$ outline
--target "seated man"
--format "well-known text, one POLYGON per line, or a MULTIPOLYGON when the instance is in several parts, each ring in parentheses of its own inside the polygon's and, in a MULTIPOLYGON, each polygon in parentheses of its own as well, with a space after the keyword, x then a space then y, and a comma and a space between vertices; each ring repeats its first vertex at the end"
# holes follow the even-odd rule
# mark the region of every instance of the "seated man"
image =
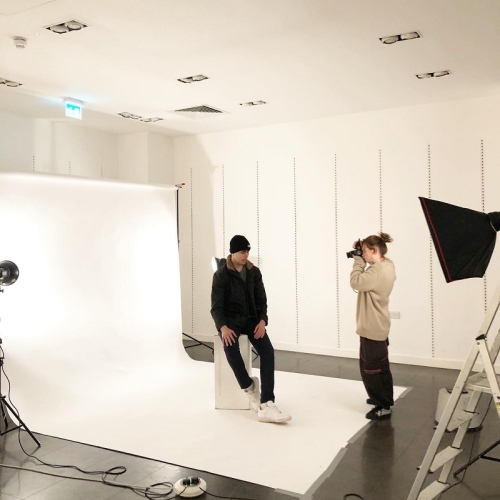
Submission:
POLYGON ((262 422, 281 423, 291 420, 291 416, 280 411, 274 403, 274 350, 266 331, 267 319, 267 300, 260 270, 248 260, 250 245, 245 236, 237 235, 230 240, 230 254, 223 265, 214 273, 211 297, 211 313, 224 346, 226 356, 240 386, 247 394, 254 410, 258 412, 258 420, 262 422), (259 379, 255 377, 250 378, 240 352, 238 339, 241 334, 247 335, 250 342, 260 356, 260 371, 262 382, 261 393, 259 389, 259 379))

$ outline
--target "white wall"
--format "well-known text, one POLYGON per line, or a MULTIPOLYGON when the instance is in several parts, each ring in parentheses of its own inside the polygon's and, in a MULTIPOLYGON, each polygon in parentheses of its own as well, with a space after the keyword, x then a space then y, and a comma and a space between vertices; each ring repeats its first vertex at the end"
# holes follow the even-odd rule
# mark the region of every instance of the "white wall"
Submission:
POLYGON ((118 139, 118 155, 119 171, 118 178, 140 183, 147 183, 148 177, 147 161, 148 155, 147 132, 130 134, 121 135, 118 139))
POLYGON ((131 134, 114 134, 92 129, 66 121, 55 121, 47 119, 37 119, 0 110, 0 171, 41 172, 95 178, 117 179, 140 183, 161 184, 172 184, 172 152, 173 142, 171 138, 161 133, 144 132, 131 134))
POLYGON ((35 123, 33 119, 20 115, 3 111, 0 111, 0 170, 25 171, 31 171, 33 167, 34 143, 34 133, 35 123))
POLYGON ((485 307, 485 293, 490 298, 500 276, 499 251, 495 251, 486 280, 476 279, 446 284, 433 248, 418 197, 423 196, 477 210, 498 211, 496 188, 500 180, 499 112, 500 98, 486 98, 413 107, 229 132, 174 139, 174 177, 189 183, 180 194, 180 238, 183 317, 183 332, 198 335, 212 335, 215 329, 210 315, 211 255, 226 255, 232 234, 245 234, 252 244, 251 259, 261 267, 268 295, 269 309, 269 332, 276 348, 336 355, 357 356, 358 343, 354 321, 356 296, 349 286, 349 274, 353 264, 345 256, 354 239, 385 230, 395 238, 388 255, 395 261, 398 278, 391 299, 391 310, 400 312, 401 319, 392 321, 391 340, 391 360, 416 364, 449 367, 461 367, 480 325, 485 307))
POLYGON ((96 178, 108 178, 112 179, 117 177, 118 162, 117 147, 117 135, 69 124, 65 122, 54 123, 54 154, 53 163, 56 173, 96 178))

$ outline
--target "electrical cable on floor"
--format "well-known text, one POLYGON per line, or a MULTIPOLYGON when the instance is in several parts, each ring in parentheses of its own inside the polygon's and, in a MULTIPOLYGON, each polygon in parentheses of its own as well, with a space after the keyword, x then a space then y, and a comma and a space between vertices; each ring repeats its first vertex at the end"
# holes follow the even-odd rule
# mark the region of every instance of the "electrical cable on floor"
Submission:
MULTIPOLYGON (((41 464, 53 468, 70 468, 87 475, 101 475, 101 479, 80 478, 33 469, 10 465, 0 463, 0 467, 8 468, 22 471, 33 472, 39 474, 66 479, 98 483, 130 490, 139 495, 151 500, 170 500, 182 496, 183 491, 173 496, 169 496, 174 492, 174 485, 169 481, 156 483, 148 486, 134 485, 109 481, 108 476, 118 476, 124 474, 128 469, 123 466, 116 466, 104 471, 86 471, 74 465, 68 465, 50 464, 27 452, 24 448, 21 442, 21 426, 18 426, 18 441, 21 448, 25 455, 37 461, 41 464), (161 489, 165 489, 168 491, 156 491, 161 489)), ((11 400, 11 382, 2 365, 0 375, 3 373, 8 383, 8 387, 7 396, 10 403, 20 418, 20 412, 11 400)), ((210 495, 219 498, 234 500, 257 500, 250 498, 244 498, 220 496, 216 495, 204 490, 201 490, 210 495)), ((0 345, 0 353, 4 357, 4 351, 0 345)))
MULTIPOLYGON (((129 489, 140 495, 152 500, 161 499, 166 499, 173 491, 173 484, 169 482, 159 483, 145 487, 143 486, 112 482, 107 479, 108 476, 117 476, 123 474, 128 470, 123 466, 114 467, 104 471, 86 471, 74 465, 68 465, 52 464, 44 461, 26 451, 23 446, 21 440, 21 426, 18 426, 18 442, 24 454, 43 465, 56 469, 63 468, 70 468, 87 475, 101 475, 101 479, 80 478, 50 473, 43 471, 4 464, 0 464, 1 467, 9 468, 33 472, 51 476, 60 477, 66 479, 74 479, 82 481, 93 482, 129 489), (161 487, 167 488, 167 491, 154 491, 153 488, 161 487)), ((11 382, 2 365, 2 372, 8 383, 8 400, 14 409, 20 417, 19 411, 12 401, 11 396, 11 382)), ((0 346, 2 356, 4 356, 3 350, 0 346)))
POLYGON ((247 498, 233 497, 221 496, 208 492, 208 491, 201 488, 200 489, 200 490, 209 495, 217 498, 227 499, 234 500, 259 500, 257 499, 251 499, 247 498))
POLYGON ((348 493, 344 495, 343 500, 347 500, 350 497, 357 498, 363 500, 364 500, 362 496, 355 493, 348 493))

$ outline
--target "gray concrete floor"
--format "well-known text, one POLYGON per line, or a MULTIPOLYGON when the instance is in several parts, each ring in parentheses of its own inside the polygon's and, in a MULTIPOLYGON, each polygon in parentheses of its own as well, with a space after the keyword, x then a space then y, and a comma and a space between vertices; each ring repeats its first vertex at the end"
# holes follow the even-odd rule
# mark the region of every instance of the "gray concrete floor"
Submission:
MULTIPOLYGON (((339 463, 315 490, 308 493, 307 500, 343 500, 346 494, 355 493, 365 500, 405 500, 416 476, 416 468, 421 462, 432 437, 439 390, 444 387, 453 388, 459 371, 391 364, 395 385, 411 387, 410 391, 396 403, 391 419, 370 423, 347 448, 339 463)), ((224 497, 263 500, 290 500, 296 498, 266 487, 191 469, 42 435, 36 434, 42 445, 34 454, 44 461, 57 464, 73 464, 88 470, 104 470, 117 465, 124 465, 128 471, 117 480, 130 484, 148 485, 165 481, 173 482, 185 476, 193 475, 202 477, 207 483, 207 492, 224 497)), ((107 499, 126 500, 139 497, 134 492, 98 483, 86 482, 71 478, 90 478, 98 481, 100 476, 85 476, 72 469, 51 469, 45 466, 36 466, 23 452, 18 441, 19 434, 25 449, 30 453, 35 451, 34 442, 27 433, 15 430, 0 436, 0 463, 35 469, 72 477, 67 479, 0 467, 0 500, 40 500, 107 499)), ((479 459, 458 477, 463 482, 441 495, 442 500, 500 500, 500 463, 479 459)), ((357 360, 280 351, 276 351, 276 370, 340 378, 360 380, 357 360)), ((480 413, 486 415, 482 430, 468 433, 463 445, 465 450, 457 460, 454 470, 500 439, 500 420, 489 396, 483 395, 480 404, 480 413)), ((213 362, 213 356, 209 348, 185 340, 188 354, 193 358, 203 362, 213 362)), ((452 432, 444 437, 443 446, 450 443, 454 436, 452 432)), ((488 454, 500 458, 500 445, 488 454)), ((197 498, 211 498, 207 493, 197 498)), ((258 358, 253 364, 258 367, 258 358)))

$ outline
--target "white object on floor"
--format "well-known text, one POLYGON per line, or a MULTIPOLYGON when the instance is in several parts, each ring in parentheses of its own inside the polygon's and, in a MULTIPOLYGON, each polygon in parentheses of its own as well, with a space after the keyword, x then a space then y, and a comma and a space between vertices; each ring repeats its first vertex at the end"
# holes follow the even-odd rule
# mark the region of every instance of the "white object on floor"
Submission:
POLYGON ((178 496, 190 498, 199 496, 203 494, 207 489, 207 483, 201 478, 192 476, 179 479, 174 485, 174 491, 178 496))
MULTIPOLYGON (((214 359, 215 381, 215 408, 218 409, 246 410, 250 409, 250 401, 247 394, 241 389, 231 368, 228 363, 224 350, 223 344, 218 335, 214 340, 214 359)), ((240 351, 250 376, 251 375, 252 359, 252 354, 251 345, 246 335, 240 335, 239 340, 240 351)))

